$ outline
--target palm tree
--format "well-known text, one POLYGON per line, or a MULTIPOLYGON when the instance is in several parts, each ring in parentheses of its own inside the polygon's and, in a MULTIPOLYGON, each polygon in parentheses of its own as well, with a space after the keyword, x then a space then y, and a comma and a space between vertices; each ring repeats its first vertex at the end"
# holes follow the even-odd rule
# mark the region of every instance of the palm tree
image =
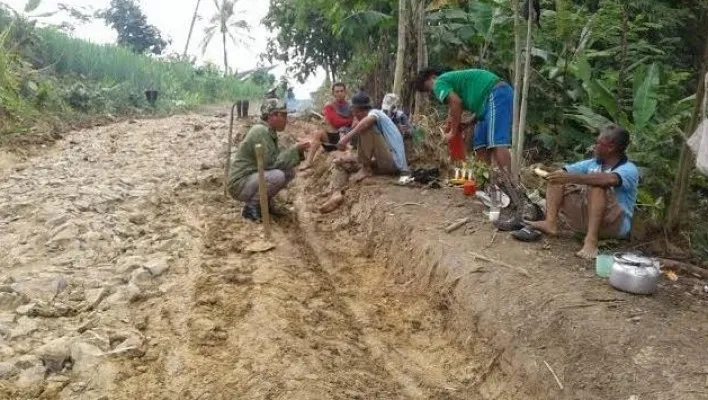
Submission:
POLYGON ((237 19, 234 9, 235 5, 238 0, 214 0, 217 11, 209 20, 209 26, 205 28, 205 36, 202 42, 202 52, 205 53, 208 46, 216 33, 220 32, 222 37, 225 75, 229 74, 227 51, 227 36, 236 45, 246 45, 248 40, 254 40, 248 34, 250 27, 246 20, 241 19, 237 19))

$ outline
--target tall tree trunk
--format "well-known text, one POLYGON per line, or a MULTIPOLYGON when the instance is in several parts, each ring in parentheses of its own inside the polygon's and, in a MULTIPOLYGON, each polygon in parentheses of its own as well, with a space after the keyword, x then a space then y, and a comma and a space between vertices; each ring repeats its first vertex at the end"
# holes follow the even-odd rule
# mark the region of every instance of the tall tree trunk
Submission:
POLYGON ((226 30, 222 28, 223 51, 224 60, 225 72, 225 76, 229 76, 229 70, 227 52, 227 41, 226 30))
POLYGON ((515 48, 514 71, 514 88, 513 111, 512 136, 512 148, 514 152, 512 159, 513 176, 517 177, 520 171, 521 157, 517 149, 519 140, 519 118, 520 94, 519 90, 521 83, 521 36, 520 31, 521 27, 520 18, 520 7, 519 0, 513 0, 514 24, 515 48))
MULTIPOLYGON (((667 222, 666 226, 667 232, 676 232, 680 226, 680 217, 684 204, 689 183, 690 175, 694 166, 694 157, 688 145, 684 143, 681 151, 679 163, 679 171, 673 186, 672 194, 667 215, 667 222)), ((697 128, 702 116, 702 106, 705 95, 705 78, 708 67, 708 36, 705 40, 705 45, 697 87, 695 103, 692 117, 689 124, 686 129, 686 137, 690 136, 697 128)))
POLYGON ((338 69, 336 64, 332 61, 330 61, 330 68, 332 81, 333 83, 337 82, 338 74, 338 69))
POLYGON ((405 60, 406 42, 406 28, 408 21, 406 4, 408 0, 399 0, 398 15, 398 37, 396 63, 394 77, 393 92, 401 98, 405 66, 404 64, 405 60))
POLYGON ((189 46, 193 32, 193 31, 198 14, 198 11, 201 0, 197 0, 197 1, 190 27, 186 44, 184 49, 183 56, 186 59, 188 51, 189 46))
POLYGON ((623 2, 621 5, 621 34, 620 39, 621 43, 620 54, 620 68, 618 75, 616 101, 618 110, 624 109, 624 98, 626 82, 627 68, 628 44, 629 18, 627 9, 628 5, 623 2))
POLYGON ((531 53, 533 38, 532 31, 534 19, 533 1, 529 1, 529 15, 527 27, 526 47, 525 54, 524 79, 523 83, 522 100, 519 116, 519 127, 517 153, 518 162, 516 167, 520 170, 523 165, 523 155, 528 102, 528 94, 530 82, 531 57, 531 53))
MULTIPOLYGON (((417 52, 416 50, 417 58, 417 73, 428 66, 427 49, 425 35, 425 0, 417 0, 416 26, 417 52)), ((415 109, 414 114, 422 114, 427 105, 426 100, 428 98, 421 93, 416 91, 415 102, 415 109)))

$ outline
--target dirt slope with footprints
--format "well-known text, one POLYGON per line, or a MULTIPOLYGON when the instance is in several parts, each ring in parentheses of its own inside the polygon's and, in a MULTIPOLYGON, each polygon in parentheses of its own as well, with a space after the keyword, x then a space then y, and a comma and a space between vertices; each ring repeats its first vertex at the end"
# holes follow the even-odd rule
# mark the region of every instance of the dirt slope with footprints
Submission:
POLYGON ((0 157, 0 399, 363 399, 432 398, 436 399, 515 398, 516 389, 501 381, 482 384, 496 359, 495 353, 457 340, 445 330, 449 322, 445 307, 390 280, 385 265, 365 256, 364 248, 346 236, 329 235, 324 242, 292 213, 274 232, 278 248, 266 253, 253 252, 261 230, 240 220, 238 205, 221 194, 222 156, 227 125, 225 116, 191 115, 146 121, 133 121, 72 133, 33 158, 21 159, 3 151, 0 157))

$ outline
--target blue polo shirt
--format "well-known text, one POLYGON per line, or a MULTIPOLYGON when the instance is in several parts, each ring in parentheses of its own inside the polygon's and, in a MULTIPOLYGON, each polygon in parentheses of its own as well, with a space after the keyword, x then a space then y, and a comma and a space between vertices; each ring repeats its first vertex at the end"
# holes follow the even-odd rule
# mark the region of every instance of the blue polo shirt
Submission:
POLYGON ((624 212, 624 219, 620 235, 624 237, 628 236, 630 232, 632 219, 637 199, 637 192, 639 180, 639 170, 635 164, 624 158, 618 164, 611 168, 603 168, 602 164, 595 159, 586 160, 571 164, 565 166, 565 170, 570 173, 578 174, 605 173, 615 173, 618 177, 620 181, 618 185, 611 189, 616 197, 617 202, 624 212))

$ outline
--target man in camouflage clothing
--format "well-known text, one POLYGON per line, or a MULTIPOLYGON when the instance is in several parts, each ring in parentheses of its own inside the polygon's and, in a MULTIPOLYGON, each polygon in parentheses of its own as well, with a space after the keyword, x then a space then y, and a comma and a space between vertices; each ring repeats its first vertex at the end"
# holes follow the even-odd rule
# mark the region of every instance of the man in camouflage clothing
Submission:
POLYGON ((233 161, 229 178, 229 192, 232 197, 245 203, 242 213, 243 218, 256 222, 261 222, 261 211, 259 207, 259 195, 258 172, 255 148, 255 144, 261 144, 264 150, 264 160, 265 176, 271 213, 277 216, 279 212, 273 208, 273 197, 286 186, 294 177, 295 168, 304 158, 304 153, 310 146, 309 142, 300 142, 289 148, 279 148, 277 133, 283 131, 287 124, 287 112, 285 103, 281 100, 276 98, 264 99, 261 109, 261 120, 250 129, 240 146, 233 161))

